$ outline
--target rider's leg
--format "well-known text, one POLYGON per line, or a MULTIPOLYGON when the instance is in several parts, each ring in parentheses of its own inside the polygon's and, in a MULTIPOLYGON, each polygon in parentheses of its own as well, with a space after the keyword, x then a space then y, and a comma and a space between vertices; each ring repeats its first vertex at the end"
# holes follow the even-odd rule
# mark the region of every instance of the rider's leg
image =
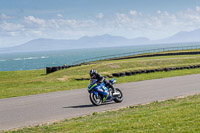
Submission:
POLYGON ((116 92, 116 91, 112 84, 105 78, 104 81, 105 85, 112 89, 112 93, 115 94, 116 92))
POLYGON ((103 98, 103 102, 105 102, 109 95, 107 91, 106 92, 104 88, 101 89, 98 90, 98 92, 103 96, 102 100, 103 98))

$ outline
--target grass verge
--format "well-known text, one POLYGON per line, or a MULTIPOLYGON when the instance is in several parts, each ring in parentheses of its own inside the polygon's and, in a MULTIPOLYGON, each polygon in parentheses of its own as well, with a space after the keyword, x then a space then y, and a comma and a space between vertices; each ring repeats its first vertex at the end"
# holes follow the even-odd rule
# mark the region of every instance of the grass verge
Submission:
POLYGON ((122 132, 126 133, 131 132, 129 133, 136 132, 160 132, 164 133, 173 132, 200 132, 200 94, 198 95, 188 96, 188 97, 158 102, 157 101, 146 105, 131 106, 127 108, 121 109, 117 111, 110 111, 102 113, 98 113, 94 112, 93 115, 88 115, 88 116, 70 119, 67 119, 63 121, 54 123, 49 125, 47 124, 45 125, 26 128, 14 131, 9 131, 6 133, 31 133, 35 132, 40 133, 52 133, 56 132, 57 133, 86 132, 104 133, 111 132, 122 132))

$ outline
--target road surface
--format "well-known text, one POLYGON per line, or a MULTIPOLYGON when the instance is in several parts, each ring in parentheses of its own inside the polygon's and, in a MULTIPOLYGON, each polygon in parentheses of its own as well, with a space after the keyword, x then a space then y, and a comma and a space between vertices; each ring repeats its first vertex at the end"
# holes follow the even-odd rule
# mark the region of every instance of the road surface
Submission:
POLYGON ((90 101, 88 96, 87 88, 49 93, 36 95, 25 96, 13 98, 0 99, 0 130, 7 130, 31 125, 35 125, 64 119, 69 118, 90 114, 94 112, 98 112, 107 110, 111 110, 124 107, 151 102, 158 100, 173 98, 179 96, 191 94, 200 93, 200 74, 193 75, 183 76, 167 78, 150 80, 145 81, 126 83, 122 84, 118 84, 114 87, 119 87, 123 91, 124 97, 124 101, 121 103, 112 103, 100 106, 93 106, 90 101))

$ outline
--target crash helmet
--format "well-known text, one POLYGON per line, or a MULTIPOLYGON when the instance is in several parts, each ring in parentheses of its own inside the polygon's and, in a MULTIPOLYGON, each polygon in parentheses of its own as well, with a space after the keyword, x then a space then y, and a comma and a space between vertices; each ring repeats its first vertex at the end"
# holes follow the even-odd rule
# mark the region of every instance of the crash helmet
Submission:
POLYGON ((97 74, 97 71, 93 69, 92 70, 91 69, 89 73, 91 78, 92 77, 96 74, 97 74))

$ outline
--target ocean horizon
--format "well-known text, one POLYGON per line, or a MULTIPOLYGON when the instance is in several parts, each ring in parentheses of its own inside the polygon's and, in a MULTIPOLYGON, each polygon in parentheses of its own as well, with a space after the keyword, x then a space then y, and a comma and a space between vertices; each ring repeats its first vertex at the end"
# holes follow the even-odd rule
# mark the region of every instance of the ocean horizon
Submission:
POLYGON ((28 70, 43 69, 47 67, 59 66, 63 66, 64 64, 71 65, 75 62, 86 59, 93 58, 102 56, 106 56, 119 54, 132 52, 148 50, 163 48, 175 47, 190 46, 194 46, 198 44, 194 43, 181 43, 179 44, 166 44, 146 45, 129 46, 117 47, 111 47, 97 48, 77 49, 63 50, 53 51, 49 51, 29 52, 7 53, 0 53, 0 71, 11 71, 28 70))

